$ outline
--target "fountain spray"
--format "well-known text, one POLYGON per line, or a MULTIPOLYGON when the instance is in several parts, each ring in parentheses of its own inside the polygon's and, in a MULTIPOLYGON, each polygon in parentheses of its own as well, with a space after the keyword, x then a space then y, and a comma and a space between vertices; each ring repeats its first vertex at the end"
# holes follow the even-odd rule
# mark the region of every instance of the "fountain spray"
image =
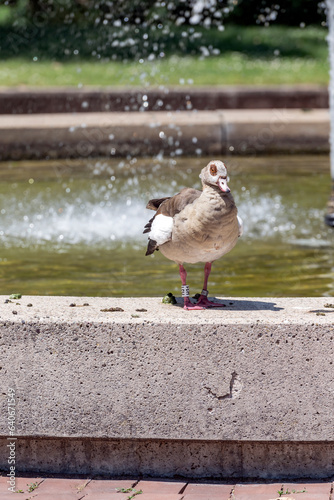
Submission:
POLYGON ((330 169, 332 186, 331 191, 331 195, 327 205, 327 211, 325 217, 325 223, 329 226, 334 227, 334 0, 326 0, 328 32, 328 40, 330 64, 330 75, 329 96, 330 118, 331 123, 330 138, 330 169))

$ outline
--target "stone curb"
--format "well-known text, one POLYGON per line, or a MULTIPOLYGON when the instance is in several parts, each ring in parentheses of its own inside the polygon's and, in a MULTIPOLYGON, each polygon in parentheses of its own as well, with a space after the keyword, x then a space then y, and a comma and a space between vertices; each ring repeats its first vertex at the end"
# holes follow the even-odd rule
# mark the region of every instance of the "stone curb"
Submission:
POLYGON ((189 155, 210 155, 243 154, 248 155, 290 153, 329 153, 329 110, 321 109, 307 111, 286 109, 258 110, 240 110, 233 110, 162 112, 102 113, 11 115, 0 115, 0 160, 8 160, 62 158, 100 156, 147 156, 161 154, 172 156, 189 155))
MULTIPOLYGON (((219 298, 225 308, 201 311, 186 311, 181 307, 162 304, 160 298, 31 297, 5 303, 6 297, 0 297, 0 331, 2 352, 0 378, 2 387, 1 414, 8 415, 8 393, 14 394, 15 419, 14 432, 19 441, 18 462, 23 472, 38 470, 45 473, 144 474, 154 476, 275 478, 327 478, 332 476, 334 455, 333 424, 334 387, 333 380, 334 342, 333 305, 324 298, 219 298)), ((5 446, 11 433, 5 416, 0 423, 0 446, 5 446)), ((6 469, 6 456, 0 460, 0 468, 6 469)))
POLYGON ((289 86, 240 86, 205 87, 175 88, 87 88, 83 89, 69 88, 34 88, 30 89, 10 88, 0 88, 0 114, 51 113, 91 112, 154 111, 182 111, 194 109, 201 110, 232 109, 299 108, 299 109, 328 108, 329 104, 328 91, 327 87, 311 85, 289 86))

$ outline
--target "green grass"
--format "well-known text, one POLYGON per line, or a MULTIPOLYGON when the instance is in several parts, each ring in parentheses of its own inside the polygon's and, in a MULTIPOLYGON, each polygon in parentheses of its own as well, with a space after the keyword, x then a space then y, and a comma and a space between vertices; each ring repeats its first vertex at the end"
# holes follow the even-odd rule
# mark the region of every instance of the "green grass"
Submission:
POLYGON ((11 28, 4 26, 0 32, 0 81, 2 86, 103 86, 216 85, 250 84, 254 85, 269 84, 328 84, 329 75, 328 52, 326 40, 327 30, 321 27, 291 28, 278 26, 262 27, 245 27, 227 26, 224 31, 196 29, 197 37, 183 29, 173 29, 172 36, 170 31, 151 32, 148 45, 143 44, 143 30, 137 29, 132 34, 122 32, 116 33, 105 28, 97 29, 95 34, 87 28, 69 27, 52 27, 42 30, 11 28), (131 46, 112 46, 112 40, 128 40, 131 36, 135 44, 131 46), (204 57, 202 47, 208 48, 210 55, 204 57), (149 62, 149 56, 156 58, 149 62), (163 50, 164 56, 159 56, 163 50))
POLYGON ((18 86, 22 85, 33 86, 121 86, 133 85, 138 86, 149 85, 153 86, 166 85, 176 86, 181 85, 210 85, 215 86, 222 85, 251 84, 255 85, 268 84, 328 84, 328 64, 310 59, 305 60, 281 58, 277 60, 262 60, 249 58, 240 54, 230 54, 223 56, 203 60, 187 57, 183 58, 172 57, 162 62, 141 64, 137 62, 111 62, 105 63, 90 61, 67 62, 61 63, 51 61, 29 62, 19 59, 4 61, 0 67, 0 81, 3 86, 18 86))

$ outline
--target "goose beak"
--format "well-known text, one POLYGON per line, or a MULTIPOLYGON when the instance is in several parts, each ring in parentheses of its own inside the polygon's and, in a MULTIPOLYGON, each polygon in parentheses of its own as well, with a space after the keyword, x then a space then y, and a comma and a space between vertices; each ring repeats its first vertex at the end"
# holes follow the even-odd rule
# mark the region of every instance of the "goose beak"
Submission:
POLYGON ((227 179, 222 177, 219 177, 217 184, 220 189, 223 193, 229 193, 230 191, 230 189, 227 184, 227 179))

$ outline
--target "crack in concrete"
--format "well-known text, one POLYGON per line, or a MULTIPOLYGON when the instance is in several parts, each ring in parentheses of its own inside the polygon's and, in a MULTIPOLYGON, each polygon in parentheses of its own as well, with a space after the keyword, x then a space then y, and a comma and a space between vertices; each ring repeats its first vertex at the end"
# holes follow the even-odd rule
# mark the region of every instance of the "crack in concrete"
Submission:
POLYGON ((222 400, 230 398, 230 393, 223 396, 220 396, 212 391, 210 387, 204 386, 204 387, 208 392, 211 395, 215 398, 219 400, 222 400))
POLYGON ((87 479, 82 485, 81 485, 76 488, 77 489, 77 493, 81 493, 92 480, 92 478, 87 479))
POLYGON ((233 372, 231 376, 230 386, 230 390, 228 394, 222 395, 218 395, 217 393, 213 392, 211 388, 207 386, 203 386, 208 392, 211 395, 220 401, 222 400, 229 399, 234 399, 240 396, 241 390, 242 392, 243 385, 237 372, 233 372))
POLYGON ((231 489, 230 495, 228 500, 235 500, 235 496, 234 493, 235 489, 235 485, 233 485, 231 489))
MULTIPOLYGON (((183 495, 183 494, 185 491, 189 483, 187 482, 180 490, 178 493, 179 495, 183 495)), ((181 499, 184 498, 184 496, 181 496, 183 497, 179 500, 183 500, 181 499)))

